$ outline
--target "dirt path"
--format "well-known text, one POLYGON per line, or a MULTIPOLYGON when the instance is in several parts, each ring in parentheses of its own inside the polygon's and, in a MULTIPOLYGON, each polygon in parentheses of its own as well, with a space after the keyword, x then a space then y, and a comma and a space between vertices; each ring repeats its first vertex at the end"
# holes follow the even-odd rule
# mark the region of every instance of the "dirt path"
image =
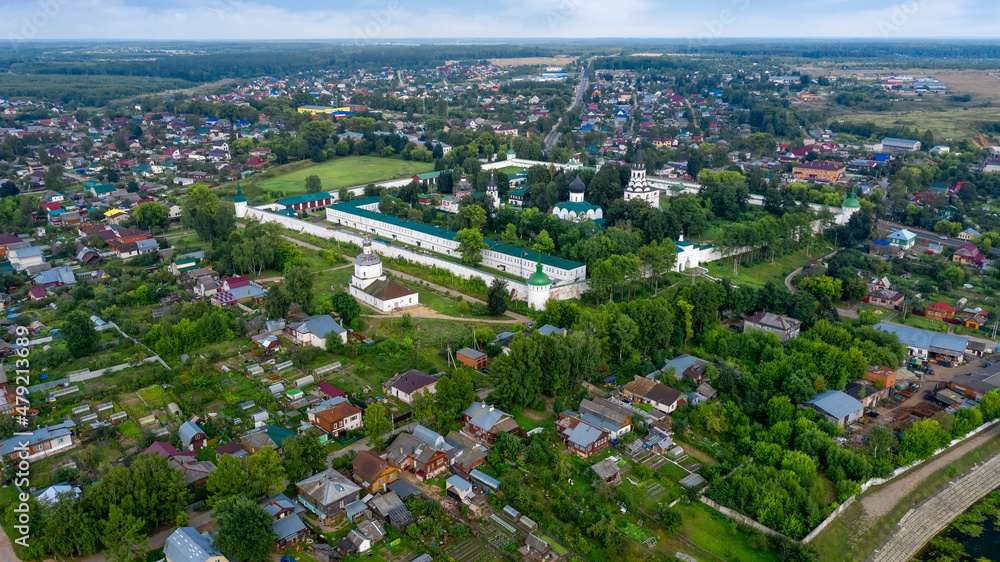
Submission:
POLYGON ((520 321, 514 318, 500 319, 484 319, 455 317, 442 314, 425 306, 420 305, 398 313, 384 314, 364 314, 361 316, 372 318, 398 318, 405 314, 409 314, 413 318, 440 319, 451 320, 465 322, 478 322, 494 324, 511 324, 520 321))
POLYGON ((14 562, 19 560, 15 554, 11 541, 4 530, 0 528, 0 560, 14 562))
POLYGON ((1000 425, 995 425, 913 469, 903 474, 877 489, 872 493, 862 496, 859 502, 865 514, 854 528, 860 532, 865 529, 870 529, 877 520, 885 516, 904 498, 918 487, 934 473, 947 467, 954 461, 988 441, 1000 437, 1000 425))

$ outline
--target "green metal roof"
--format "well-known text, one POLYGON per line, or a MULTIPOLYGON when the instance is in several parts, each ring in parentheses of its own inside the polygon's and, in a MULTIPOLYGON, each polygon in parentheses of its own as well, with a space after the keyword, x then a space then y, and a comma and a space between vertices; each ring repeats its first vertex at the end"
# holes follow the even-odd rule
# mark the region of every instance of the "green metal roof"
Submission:
POLYGON ((565 209, 571 212, 579 213, 581 212, 585 213, 590 210, 598 211, 601 207, 585 202, 563 202, 556 205, 554 209, 565 209))
MULTIPOLYGON (((408 229, 449 240, 454 240, 457 234, 453 231, 367 210, 360 208, 361 206, 379 202, 380 197, 372 197, 364 199, 334 204, 335 209, 361 218, 365 218, 408 229)), ((541 263, 560 269, 570 270, 585 266, 585 264, 541 253, 541 263)), ((485 240, 488 248, 493 251, 514 257, 524 257, 524 249, 493 241, 485 240)))
POLYGON ((287 206, 292 206, 297 204, 306 203, 332 198, 329 192, 320 191, 322 192, 305 194, 296 196, 282 198, 277 200, 277 203, 287 206))
POLYGON ((842 205, 842 207, 847 208, 860 208, 861 206, 857 199, 854 191, 853 190, 850 196, 842 205))
POLYGON ((238 182, 237 189, 237 193, 234 199, 234 203, 243 203, 247 202, 247 199, 243 195, 239 184, 238 182))
POLYGON ((441 171, 435 171, 437 172, 432 172, 420 174, 417 174, 416 177, 422 180, 435 179, 441 175, 441 171))

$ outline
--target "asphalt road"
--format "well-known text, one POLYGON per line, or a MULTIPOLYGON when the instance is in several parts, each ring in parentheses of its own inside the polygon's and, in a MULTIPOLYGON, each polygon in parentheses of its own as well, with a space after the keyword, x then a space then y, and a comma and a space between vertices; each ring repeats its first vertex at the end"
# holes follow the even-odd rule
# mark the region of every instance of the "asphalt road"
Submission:
MULTIPOLYGON (((567 111, 571 110, 580 104, 588 86, 589 82, 588 78, 590 67, 585 66, 573 101, 567 111)), ((555 125, 546 138, 545 143, 545 152, 548 153, 561 136, 558 130, 563 118, 560 118, 555 125)))
MULTIPOLYGON (((915 228, 902 225, 901 224, 883 220, 878 222, 878 227, 885 230, 905 228, 916 235, 917 239, 929 243, 934 243, 954 247, 960 247, 968 243, 959 239, 950 237, 943 240, 939 234, 925 230, 915 228)), ((994 256, 1000 256, 1000 249, 994 247, 989 253, 994 256)))

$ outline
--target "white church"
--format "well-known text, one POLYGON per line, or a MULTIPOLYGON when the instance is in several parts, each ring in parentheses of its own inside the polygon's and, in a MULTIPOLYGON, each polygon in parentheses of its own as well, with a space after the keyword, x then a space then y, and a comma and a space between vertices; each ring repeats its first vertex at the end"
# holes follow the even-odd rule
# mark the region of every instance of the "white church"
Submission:
POLYGON ((633 199, 640 199, 644 200, 651 206, 658 209, 659 205, 660 189, 651 185, 646 176, 646 171, 641 144, 637 144, 636 148, 635 159, 632 165, 630 179, 624 191, 624 200, 627 202, 633 199))
POLYGON ((386 277, 384 273, 380 257, 372 251, 371 239, 366 239, 363 244, 363 253, 355 259, 354 272, 349 287, 349 293, 363 303, 381 312, 387 313, 395 310, 417 306, 419 302, 419 294, 412 290, 386 277))
POLYGON ((553 207, 552 214, 563 220, 575 222, 593 221, 596 222, 603 220, 603 209, 599 206, 591 204, 585 201, 585 185, 578 173, 576 178, 569 186, 569 201, 560 203, 553 207))

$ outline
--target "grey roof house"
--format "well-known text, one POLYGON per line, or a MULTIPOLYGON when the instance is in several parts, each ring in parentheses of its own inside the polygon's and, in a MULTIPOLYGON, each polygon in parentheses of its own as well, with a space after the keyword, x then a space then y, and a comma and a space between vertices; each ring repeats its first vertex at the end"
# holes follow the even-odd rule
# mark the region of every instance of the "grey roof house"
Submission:
POLYGON ((826 417, 830 421, 839 425, 846 425, 862 417, 865 411, 864 404, 844 392, 837 390, 828 390, 816 395, 813 399, 803 403, 826 417))

